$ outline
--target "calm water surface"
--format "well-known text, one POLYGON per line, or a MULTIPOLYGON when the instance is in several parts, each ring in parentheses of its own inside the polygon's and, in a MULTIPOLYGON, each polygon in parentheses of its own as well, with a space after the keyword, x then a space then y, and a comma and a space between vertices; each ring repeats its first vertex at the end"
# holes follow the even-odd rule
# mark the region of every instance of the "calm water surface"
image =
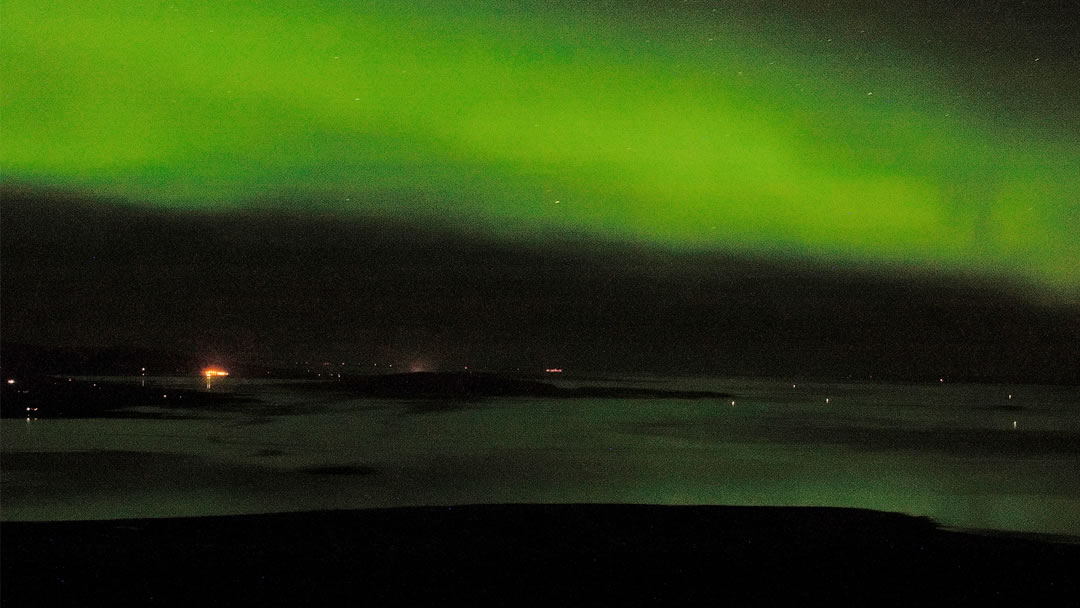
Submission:
MULTIPOLYGON (((129 419, 3 420, 0 515, 6 520, 89 519, 247 513, 316 509, 515 502, 618 502, 672 504, 802 505, 853 506, 931 516, 946 526, 1080 535, 1080 389, 1073 387, 935 384, 931 385, 830 384, 750 379, 621 379, 641 386, 721 391, 737 395, 723 400, 505 398, 463 402, 354 399, 287 383, 227 378, 208 389, 251 396, 258 402, 200 409, 136 408, 129 419)), ((204 381, 185 378, 150 378, 145 381, 163 387, 205 387, 204 381)))

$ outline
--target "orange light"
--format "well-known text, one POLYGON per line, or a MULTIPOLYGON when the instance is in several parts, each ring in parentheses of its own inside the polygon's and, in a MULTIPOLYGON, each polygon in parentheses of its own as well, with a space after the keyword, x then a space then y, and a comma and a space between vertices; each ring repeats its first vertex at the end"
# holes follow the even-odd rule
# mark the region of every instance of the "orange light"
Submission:
POLYGON ((219 377, 224 377, 229 375, 229 373, 223 370, 214 368, 210 368, 203 371, 206 378, 219 377))
POLYGON ((548 368, 544 370, 547 373, 562 373, 562 368, 548 368))

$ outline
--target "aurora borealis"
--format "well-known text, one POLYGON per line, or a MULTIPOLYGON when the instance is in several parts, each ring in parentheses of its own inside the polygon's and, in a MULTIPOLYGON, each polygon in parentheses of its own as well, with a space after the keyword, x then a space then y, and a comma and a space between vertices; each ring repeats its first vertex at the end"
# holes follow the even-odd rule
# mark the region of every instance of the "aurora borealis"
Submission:
POLYGON ((875 268, 895 265, 1071 293, 1080 287, 1080 137, 1076 127, 1075 52, 1066 22, 1053 33, 1010 30, 989 3, 969 3, 943 16, 916 2, 908 12, 841 3, 819 12, 793 1, 765 11, 749 3, 693 2, 316 2, 86 2, 10 0, 3 6, 3 182, 155 207, 223 211, 273 208, 405 220, 489 234, 509 242, 539 242, 562 234, 681 250, 715 251, 875 268))

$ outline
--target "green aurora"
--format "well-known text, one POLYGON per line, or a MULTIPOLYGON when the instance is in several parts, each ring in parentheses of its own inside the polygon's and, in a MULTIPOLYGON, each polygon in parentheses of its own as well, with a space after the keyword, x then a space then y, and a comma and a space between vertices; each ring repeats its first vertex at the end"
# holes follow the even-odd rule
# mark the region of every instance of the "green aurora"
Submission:
POLYGON ((761 13, 745 18, 698 3, 684 13, 628 3, 452 2, 439 3, 178 1, 174 2, 8 0, 3 6, 3 182, 10 186, 69 190, 96 197, 178 209, 297 208, 353 213, 483 231, 514 241, 541 241, 563 233, 686 250, 719 250, 884 268, 895 265, 1037 286, 1043 292, 1080 290, 1080 143, 1075 124, 1056 130, 1039 118, 1040 97, 1023 104, 1024 83, 988 99, 952 83, 957 71, 884 36, 867 40, 855 24, 827 30, 761 13))

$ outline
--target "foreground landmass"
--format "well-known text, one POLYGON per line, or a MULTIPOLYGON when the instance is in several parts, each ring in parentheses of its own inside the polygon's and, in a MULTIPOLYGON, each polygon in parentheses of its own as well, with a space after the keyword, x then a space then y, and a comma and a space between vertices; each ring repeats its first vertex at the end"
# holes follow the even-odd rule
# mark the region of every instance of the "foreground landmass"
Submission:
POLYGON ((322 605, 330 601, 377 602, 457 598, 504 603, 544 600, 564 602, 637 600, 650 603, 735 601, 752 604, 808 598, 894 604, 933 598, 940 601, 1023 600, 1077 597, 1080 546, 1039 540, 944 531, 925 518, 853 509, 769 507, 672 507, 633 505, 502 505, 410 508, 197 518, 3 524, 2 566, 4 606, 173 605, 207 602, 217 605, 322 605))

